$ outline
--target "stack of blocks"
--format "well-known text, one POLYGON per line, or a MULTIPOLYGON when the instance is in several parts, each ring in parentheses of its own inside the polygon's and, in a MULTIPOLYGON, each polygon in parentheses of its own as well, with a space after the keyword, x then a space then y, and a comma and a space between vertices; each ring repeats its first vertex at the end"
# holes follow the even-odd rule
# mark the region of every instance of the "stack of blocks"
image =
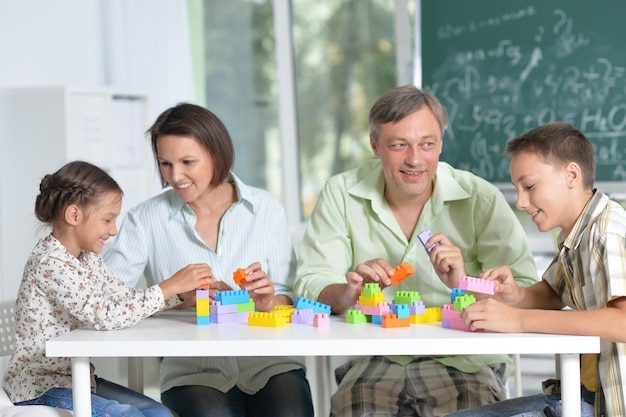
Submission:
POLYGON ((471 331, 464 321, 460 317, 462 310, 467 306, 475 302, 475 295, 466 293, 468 291, 475 293, 487 294, 491 295, 495 294, 495 282, 474 277, 464 276, 461 281, 458 288, 453 289, 451 296, 451 303, 443 306, 442 315, 442 326, 448 328, 469 331, 471 331))
MULTIPOLYGON (((443 327, 468 331, 470 330, 460 317, 462 309, 476 301, 474 294, 468 292, 494 295, 494 282, 473 277, 466 276, 461 281, 458 288, 454 288, 451 293, 451 302, 440 307, 425 307, 417 291, 397 291, 391 304, 387 302, 378 283, 366 283, 355 306, 346 313, 346 322, 353 324, 369 323, 378 324, 385 328, 394 327, 408 327, 412 324, 435 322, 441 321, 443 327)), ((208 287, 196 289, 196 309, 198 326, 212 323, 243 322, 251 326, 274 327, 284 327, 287 323, 300 324, 310 324, 316 327, 329 327, 330 306, 298 296, 292 306, 276 306, 272 312, 255 312, 255 305, 247 290, 217 291, 213 303, 209 297, 208 287)), ((397 284, 415 272, 409 263, 402 263, 395 268, 392 283, 397 284)), ((236 280, 241 283, 245 282, 245 270, 239 268, 235 273, 236 280)))
POLYGON ((440 307, 425 307, 417 291, 397 291, 392 303, 385 302, 379 283, 366 283, 356 305, 346 313, 346 322, 352 324, 359 324, 368 323, 379 324, 383 327, 408 327, 412 324, 435 322, 441 321, 443 327, 460 330, 471 331, 460 317, 461 311, 467 306, 476 301, 475 296, 467 292, 487 294, 494 295, 494 282, 473 277, 466 276, 461 281, 458 288, 454 288, 451 293, 451 302, 440 307))
MULTIPOLYGON (((310 324, 316 327, 329 327, 330 306, 301 297, 297 298, 293 306, 276 306, 272 312, 255 312, 255 305, 247 290, 217 291, 213 303, 209 299, 209 287, 196 289, 196 313, 198 325, 208 325, 212 323, 228 323, 239 322, 246 323, 251 326, 274 327, 283 327, 286 323, 305 324, 310 324)), ((246 279, 243 270, 238 270, 239 278, 246 279)))
POLYGON ((378 283, 366 283, 356 305, 346 313, 346 322, 353 324, 368 323, 379 324, 383 327, 409 327, 411 323, 417 322, 436 321, 440 321, 440 315, 434 310, 426 309, 417 291, 398 291, 395 296, 393 303, 390 304, 385 301, 384 296, 378 283), (414 317, 421 316, 419 320, 414 317))

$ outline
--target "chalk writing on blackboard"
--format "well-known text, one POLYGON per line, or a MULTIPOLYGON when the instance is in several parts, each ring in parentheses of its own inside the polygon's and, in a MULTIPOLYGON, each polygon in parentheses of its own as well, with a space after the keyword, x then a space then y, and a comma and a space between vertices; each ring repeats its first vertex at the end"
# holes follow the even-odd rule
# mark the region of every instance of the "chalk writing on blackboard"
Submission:
POLYGON ((626 48, 622 44, 626 36, 626 26, 621 20, 619 11, 605 10, 601 18, 594 18, 594 3, 577 1, 545 2, 539 4, 478 0, 470 1, 423 1, 423 62, 424 88, 438 96, 449 113, 449 125, 445 137, 442 158, 457 167, 471 171, 493 182, 509 182, 509 161, 501 155, 508 140, 544 123, 559 121, 571 123, 581 129, 594 143, 597 159, 597 179, 604 181, 626 181, 626 48))

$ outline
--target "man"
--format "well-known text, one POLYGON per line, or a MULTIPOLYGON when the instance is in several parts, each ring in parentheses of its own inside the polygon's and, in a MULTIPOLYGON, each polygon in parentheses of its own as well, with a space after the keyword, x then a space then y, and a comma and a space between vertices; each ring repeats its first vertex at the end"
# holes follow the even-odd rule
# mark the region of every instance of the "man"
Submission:
MULTIPOLYGON (((295 286, 296 294, 330 305, 334 314, 341 314, 355 305, 365 283, 378 282, 388 300, 399 290, 418 291, 426 306, 440 306, 450 302, 450 293, 464 275, 478 276, 482 271, 503 264, 510 265, 518 285, 527 286, 537 281, 537 271, 522 227, 497 187, 472 174, 439 161, 447 119, 446 111, 436 97, 413 86, 403 86, 389 91, 375 103, 370 112, 370 144, 377 159, 366 161, 353 170, 335 176, 328 181, 309 220, 301 246, 295 286), (393 287, 389 286, 393 267, 407 261, 416 270, 412 276, 393 287), (418 236, 424 230, 431 230, 433 234, 423 245, 418 236)), ((443 357, 364 357, 353 359, 336 370, 338 389, 331 399, 331 415, 335 417, 359 417, 374 413, 397 415, 437 416, 479 404, 488 404, 505 398, 505 379, 511 370, 512 360, 505 355, 443 357)))

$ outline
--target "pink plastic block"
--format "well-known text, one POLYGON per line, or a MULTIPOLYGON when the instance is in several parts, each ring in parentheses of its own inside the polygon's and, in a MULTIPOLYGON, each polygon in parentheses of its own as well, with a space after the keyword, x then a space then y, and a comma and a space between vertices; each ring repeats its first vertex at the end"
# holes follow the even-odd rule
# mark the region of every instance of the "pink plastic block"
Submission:
POLYGON ((316 327, 329 327, 330 323, 330 320, 328 314, 324 313, 315 313, 313 317, 313 326, 316 327))
POLYGON ((486 280, 474 277, 464 276, 460 282, 458 288, 477 293, 488 294, 492 295, 496 292, 494 290, 495 282, 490 280, 486 280))
POLYGON ((361 310, 364 314, 369 315, 379 315, 381 316, 390 312, 390 305, 386 302, 382 302, 375 306, 369 306, 358 304, 355 305, 355 309, 361 310))

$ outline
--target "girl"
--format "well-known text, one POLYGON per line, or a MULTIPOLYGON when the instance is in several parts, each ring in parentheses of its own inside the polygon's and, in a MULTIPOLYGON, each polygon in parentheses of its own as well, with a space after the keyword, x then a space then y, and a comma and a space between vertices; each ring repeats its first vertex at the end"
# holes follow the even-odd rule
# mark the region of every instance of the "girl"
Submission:
MULTIPOLYGON (((128 327, 164 308, 171 308, 181 303, 177 294, 191 291, 210 282, 211 271, 207 264, 191 265, 168 280, 144 290, 131 288, 113 276, 103 263, 99 254, 108 238, 117 234, 116 219, 120 212, 123 194, 118 184, 103 170, 87 162, 75 161, 67 164, 55 173, 42 179, 35 205, 35 213, 38 219, 52 228, 51 234, 41 239, 33 250, 25 267, 16 305, 16 349, 10 361, 3 385, 11 400, 17 405, 43 404, 69 410, 73 408, 71 385, 71 362, 69 358, 46 358, 45 353, 45 341, 85 325, 91 325, 98 330, 112 330, 128 327)), ((92 416, 172 417, 170 411, 163 405, 145 396, 94 375, 92 365, 92 416)))

